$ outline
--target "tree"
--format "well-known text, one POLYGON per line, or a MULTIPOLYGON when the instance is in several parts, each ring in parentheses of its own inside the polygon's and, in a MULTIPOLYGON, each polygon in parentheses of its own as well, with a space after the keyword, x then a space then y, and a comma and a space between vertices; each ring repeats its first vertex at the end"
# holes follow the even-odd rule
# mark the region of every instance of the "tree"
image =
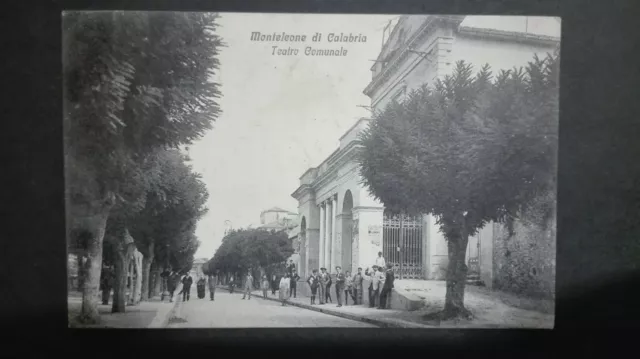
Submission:
POLYGON ((65 13, 63 20, 65 107, 65 168, 68 192, 67 205, 69 216, 80 218, 74 223, 92 234, 87 247, 88 259, 81 317, 87 322, 98 321, 97 300, 102 254, 102 243, 109 214, 114 205, 123 201, 122 189, 147 155, 158 148, 173 147, 190 143, 208 130, 220 111, 216 101, 219 96, 218 85, 211 81, 211 76, 218 67, 217 54, 222 41, 215 34, 215 15, 204 13, 159 13, 114 11, 110 12, 65 13))
POLYGON ((436 315, 442 319, 471 315, 464 305, 464 288, 466 276, 465 254, 469 236, 474 234, 490 221, 512 222, 531 202, 534 197, 555 189, 558 112, 558 71, 559 57, 557 53, 542 60, 536 57, 524 70, 501 71, 494 82, 488 65, 484 66, 474 78, 471 65, 459 62, 452 76, 448 76, 431 88, 426 85, 415 91, 402 103, 393 102, 383 111, 375 115, 369 128, 360 137, 363 148, 359 156, 362 176, 372 195, 383 202, 387 208, 395 212, 426 213, 433 214, 447 241, 449 262, 447 272, 447 288, 444 311, 436 315))
POLYGON ((283 231, 277 232, 269 231, 262 229, 241 229, 232 231, 224 238, 222 243, 210 261, 209 270, 213 267, 227 273, 235 273, 239 270, 244 273, 250 268, 266 268, 274 264, 283 263, 294 251, 291 240, 283 231))
MULTIPOLYGON (((205 204, 208 198, 208 192, 198 173, 194 173, 190 165, 185 161, 189 160, 179 152, 172 149, 172 151, 160 151, 155 158, 155 165, 152 171, 158 175, 150 175, 156 180, 151 188, 147 191, 145 207, 131 219, 131 228, 137 246, 144 255, 142 269, 142 297, 145 301, 149 295, 149 279, 151 266, 155 259, 156 246, 165 246, 175 239, 182 239, 189 235, 188 231, 194 232, 195 224, 206 212, 205 204)), ((192 245, 189 250, 193 249, 192 245)))

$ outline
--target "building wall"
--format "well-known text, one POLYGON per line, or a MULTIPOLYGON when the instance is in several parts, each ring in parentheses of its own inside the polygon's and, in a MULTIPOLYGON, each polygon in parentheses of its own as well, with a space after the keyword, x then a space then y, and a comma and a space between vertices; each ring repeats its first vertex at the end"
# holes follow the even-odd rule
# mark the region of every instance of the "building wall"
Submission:
POLYGON ((493 283, 494 288, 528 296, 550 299, 555 298, 556 252, 556 226, 555 215, 545 219, 541 208, 545 202, 551 203, 555 201, 552 193, 538 198, 534 204, 533 209, 522 215, 514 224, 514 234, 510 235, 504 225, 498 224, 494 225, 495 234, 493 246, 493 270, 494 274, 493 283))
POLYGON ((487 39, 481 40, 467 36, 457 36, 453 43, 449 64, 443 72, 444 75, 451 74, 455 68, 456 63, 461 60, 470 63, 474 66, 474 70, 477 71, 485 64, 491 65, 492 72, 495 76, 500 70, 509 70, 515 67, 524 67, 537 55, 541 58, 554 51, 554 46, 535 46, 528 44, 487 39))

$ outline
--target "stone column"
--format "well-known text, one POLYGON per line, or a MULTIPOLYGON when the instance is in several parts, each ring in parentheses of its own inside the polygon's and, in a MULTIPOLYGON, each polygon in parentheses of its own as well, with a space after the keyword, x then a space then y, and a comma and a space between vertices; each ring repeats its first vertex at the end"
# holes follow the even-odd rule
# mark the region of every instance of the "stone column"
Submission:
POLYGON ((336 265, 341 265, 341 259, 340 254, 341 250, 339 240, 337 239, 336 226, 337 199, 337 195, 333 195, 332 198, 331 226, 332 240, 332 245, 331 249, 332 257, 331 255, 332 262, 331 264, 333 269, 336 265))
POLYGON ((329 273, 331 273, 331 251, 332 239, 331 234, 332 236, 331 227, 331 209, 332 203, 330 199, 327 199, 325 203, 326 203, 325 208, 325 229, 324 227, 325 235, 325 244, 324 251, 325 249, 324 259, 325 257, 324 265, 329 273))
POLYGON ((325 262, 325 236, 326 232, 325 231, 325 207, 324 203, 320 203, 320 226, 319 231, 320 229, 319 240, 319 265, 320 267, 324 266, 325 262))

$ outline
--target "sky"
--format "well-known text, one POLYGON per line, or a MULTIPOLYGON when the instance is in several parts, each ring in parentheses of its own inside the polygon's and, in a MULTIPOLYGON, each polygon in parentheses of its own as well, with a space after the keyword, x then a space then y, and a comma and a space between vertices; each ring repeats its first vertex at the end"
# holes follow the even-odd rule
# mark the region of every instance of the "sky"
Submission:
POLYGON ((299 185, 299 178, 308 168, 317 166, 339 146, 339 139, 359 118, 370 116, 369 111, 357 105, 370 106, 370 99, 361 92, 371 80, 371 67, 381 49, 384 26, 397 16, 385 15, 252 14, 222 13, 217 31, 227 46, 221 50, 219 58, 221 64, 216 80, 220 83, 222 95, 219 102, 222 112, 211 131, 188 148, 194 170, 201 174, 209 192, 208 213, 199 221, 196 233, 201 243, 196 257, 211 258, 220 244, 226 227, 224 221, 230 221, 233 228, 241 228, 259 224, 260 212, 274 206, 297 212, 297 202, 291 195, 299 185), (306 43, 287 43, 250 41, 253 30, 264 34, 281 33, 307 35, 306 43), (347 49, 347 55, 339 57, 320 57, 306 56, 302 53, 307 46, 319 49, 347 49), (347 43, 327 42, 328 33, 362 35, 367 37, 367 42, 347 43), (296 56, 284 56, 272 55, 274 44, 284 48, 298 48, 301 52, 296 56), (310 38, 317 32, 324 34, 322 41, 314 44, 310 38))

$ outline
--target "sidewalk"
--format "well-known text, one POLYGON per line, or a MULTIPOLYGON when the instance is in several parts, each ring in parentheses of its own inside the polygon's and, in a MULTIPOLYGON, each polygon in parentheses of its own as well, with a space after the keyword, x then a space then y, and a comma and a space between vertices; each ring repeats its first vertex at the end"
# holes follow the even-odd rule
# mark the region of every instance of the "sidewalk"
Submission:
MULTIPOLYGON (((380 310, 376 308, 371 308, 360 305, 352 305, 351 299, 348 306, 337 307, 337 303, 333 297, 334 303, 310 305, 310 298, 306 297, 299 297, 297 298, 289 298, 287 304, 348 319, 364 322, 386 328, 434 328, 434 327, 415 322, 409 321, 400 317, 404 311, 396 310, 380 310)), ((269 290, 267 300, 281 303, 279 299, 279 292, 277 291, 274 297, 269 290)), ((258 290, 252 292, 252 298, 264 300, 262 291, 258 290)), ((243 291, 236 288, 233 294, 243 295, 243 291)), ((218 286, 218 290, 224 290, 228 292, 228 286, 218 286)))
MULTIPOLYGON (((538 300, 522 297, 512 294, 499 291, 493 291, 484 287, 466 285, 465 290, 465 305, 472 313, 475 319, 468 321, 430 323, 439 327, 446 328, 521 328, 552 329, 554 325, 554 300, 538 300)), ((425 306, 415 311, 402 313, 399 317, 407 320, 425 323, 422 319, 423 315, 443 310, 447 284, 443 281, 418 281, 396 280, 395 284, 396 288, 400 288, 416 295, 425 301, 425 306)))
MULTIPOLYGON (((445 281, 408 281, 396 280, 396 287, 409 291, 423 299, 425 303, 424 307, 414 311, 396 310, 371 308, 360 305, 349 305, 338 308, 336 302, 323 305, 310 305, 310 299, 306 297, 290 298, 288 304, 328 314, 365 322, 387 328, 528 328, 551 329, 554 325, 553 303, 549 301, 536 301, 501 292, 473 286, 467 286, 465 292, 465 306, 474 314, 474 319, 470 321, 427 322, 422 318, 426 314, 443 310, 446 290, 445 281)), ((274 297, 269 290, 267 300, 280 302, 278 298, 278 290, 274 297)), ((251 295, 264 301, 261 291, 253 291, 251 295)), ((237 287, 234 293, 242 295, 242 290, 237 287)), ((227 286, 218 286, 222 290, 227 290, 227 286)))
POLYGON ((135 306, 127 306, 124 313, 111 313, 112 304, 111 299, 109 305, 98 304, 98 309, 102 323, 95 325, 85 325, 77 323, 76 318, 80 312, 82 304, 82 298, 77 293, 69 294, 68 299, 68 319, 70 328, 162 328, 166 326, 175 309, 178 300, 176 300, 180 287, 175 291, 173 303, 166 300, 163 303, 158 296, 147 301, 144 301, 135 306))

